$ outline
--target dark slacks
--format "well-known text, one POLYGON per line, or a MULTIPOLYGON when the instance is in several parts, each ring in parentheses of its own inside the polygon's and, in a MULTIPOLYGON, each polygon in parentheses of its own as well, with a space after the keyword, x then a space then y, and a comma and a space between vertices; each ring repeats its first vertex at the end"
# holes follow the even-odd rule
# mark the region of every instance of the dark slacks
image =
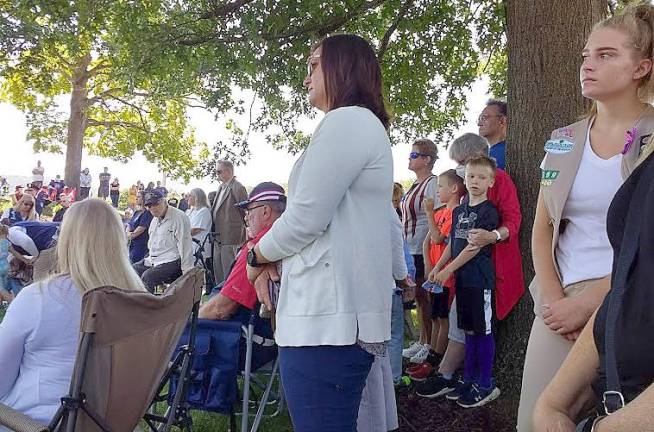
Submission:
POLYGON ((147 289, 153 293, 156 286, 165 283, 171 283, 182 275, 181 266, 181 259, 170 262, 161 264, 156 266, 148 267, 144 265, 144 260, 136 262, 133 266, 136 272, 138 273, 147 289))
POLYGON ((356 345, 345 346, 279 347, 281 378, 295 432, 356 432, 358 412, 364 386, 375 357, 356 345))

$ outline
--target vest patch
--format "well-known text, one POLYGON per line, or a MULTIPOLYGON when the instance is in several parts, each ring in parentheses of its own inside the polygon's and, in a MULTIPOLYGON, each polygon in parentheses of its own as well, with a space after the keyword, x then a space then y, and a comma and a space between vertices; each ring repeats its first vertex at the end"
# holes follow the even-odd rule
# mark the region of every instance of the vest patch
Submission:
POLYGON ((555 170, 542 170, 541 180, 540 184, 543 186, 550 186, 557 178, 559 174, 559 171, 555 170))
POLYGON ((571 128, 567 127, 563 127, 556 130, 555 133, 560 136, 572 139, 573 137, 573 133, 571 128))
POLYGON ((572 141, 561 139, 549 139, 545 144, 544 149, 547 153, 558 154, 568 153, 573 149, 574 145, 572 141))

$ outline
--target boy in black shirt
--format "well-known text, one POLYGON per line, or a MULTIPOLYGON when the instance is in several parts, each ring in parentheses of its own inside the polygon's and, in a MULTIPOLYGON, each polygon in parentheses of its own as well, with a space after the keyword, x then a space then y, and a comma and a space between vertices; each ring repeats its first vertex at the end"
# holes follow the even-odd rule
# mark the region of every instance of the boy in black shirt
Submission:
POLYGON ((479 248, 468 243, 468 233, 470 229, 481 228, 491 232, 498 227, 499 217, 496 207, 487 199, 487 191, 494 183, 496 164, 494 160, 486 156, 481 156, 468 161, 466 165, 465 184, 469 194, 467 202, 454 209, 449 243, 443 254, 429 276, 429 280, 444 283, 454 272, 458 321, 458 325, 466 334, 466 350, 463 381, 466 383, 447 395, 448 399, 457 401, 460 406, 467 408, 481 406, 497 398, 501 394, 492 375, 495 346, 491 325, 492 313, 492 291, 495 286, 494 266, 491 257, 492 245, 479 248))

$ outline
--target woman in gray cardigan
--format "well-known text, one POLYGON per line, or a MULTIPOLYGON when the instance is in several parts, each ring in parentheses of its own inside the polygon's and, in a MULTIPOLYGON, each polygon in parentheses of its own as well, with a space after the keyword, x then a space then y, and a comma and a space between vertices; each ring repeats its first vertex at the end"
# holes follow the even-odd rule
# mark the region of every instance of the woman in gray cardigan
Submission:
POLYGON ((248 256, 248 276, 255 283, 260 300, 271 307, 267 289, 267 279, 278 279, 274 262, 283 261, 281 288, 277 310, 276 340, 279 347, 282 378, 295 431, 355 431, 361 393, 375 354, 383 354, 386 341, 390 339, 390 297, 387 290, 392 283, 388 203, 392 188, 392 158, 387 130, 390 121, 383 102, 381 70, 373 50, 365 39, 352 35, 337 35, 325 39, 312 49, 308 62, 308 74, 304 81, 311 104, 327 114, 313 133, 311 143, 296 163, 289 178, 288 208, 248 256))

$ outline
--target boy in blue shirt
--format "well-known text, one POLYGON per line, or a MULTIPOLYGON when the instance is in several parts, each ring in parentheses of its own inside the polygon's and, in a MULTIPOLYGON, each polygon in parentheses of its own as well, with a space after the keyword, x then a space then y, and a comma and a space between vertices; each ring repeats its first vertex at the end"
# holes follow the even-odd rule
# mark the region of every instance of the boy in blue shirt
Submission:
POLYGON ((469 195, 465 202, 453 210, 450 242, 429 276, 430 281, 444 283, 454 274, 455 280, 458 325, 466 334, 466 350, 463 380, 464 384, 447 395, 448 399, 457 401, 459 405, 465 408, 481 406, 497 398, 500 392, 495 383, 492 372, 495 350, 495 345, 491 323, 492 317, 492 292, 495 286, 494 266, 491 257, 492 245, 479 248, 468 243, 468 231, 477 228, 493 231, 498 227, 499 217, 497 209, 487 198, 488 189, 494 184, 496 162, 485 155, 470 160, 466 165, 465 184, 469 195))

